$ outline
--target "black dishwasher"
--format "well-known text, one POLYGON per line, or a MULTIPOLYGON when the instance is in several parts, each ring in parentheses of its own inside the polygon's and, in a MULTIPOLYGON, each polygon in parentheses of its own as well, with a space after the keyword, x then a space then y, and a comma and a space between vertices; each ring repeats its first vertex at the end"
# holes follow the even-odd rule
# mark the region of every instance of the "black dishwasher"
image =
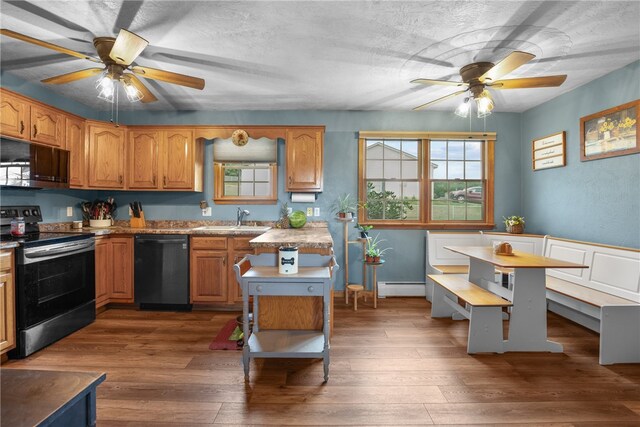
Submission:
POLYGON ((189 256, 188 235, 136 235, 134 251, 135 258, 134 275, 134 302, 139 305, 140 309, 190 310, 189 297, 189 256))

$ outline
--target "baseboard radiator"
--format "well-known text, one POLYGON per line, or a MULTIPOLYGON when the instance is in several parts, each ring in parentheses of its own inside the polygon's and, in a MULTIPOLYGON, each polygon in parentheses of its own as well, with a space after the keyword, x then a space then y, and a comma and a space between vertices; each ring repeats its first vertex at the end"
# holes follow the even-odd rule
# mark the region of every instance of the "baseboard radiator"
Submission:
POLYGON ((422 297, 426 297, 426 286, 425 282, 414 282, 392 281, 378 282, 378 294, 379 298, 392 297, 396 296, 399 297, 412 297, 410 296, 422 297))

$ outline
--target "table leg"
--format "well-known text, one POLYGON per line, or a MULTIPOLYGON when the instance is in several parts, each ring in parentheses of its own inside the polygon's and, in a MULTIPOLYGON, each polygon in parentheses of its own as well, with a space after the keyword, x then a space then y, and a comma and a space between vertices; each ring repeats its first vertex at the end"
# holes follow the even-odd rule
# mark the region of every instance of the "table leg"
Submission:
MULTIPOLYGON (((249 339, 249 290, 247 285, 243 283, 242 289, 243 293, 243 339, 244 343, 243 348, 243 355, 242 353, 245 381, 249 381, 249 374, 250 360, 249 356, 250 352, 250 348, 248 343, 249 339)), ((257 325, 257 311, 254 315, 254 326, 257 325)))
POLYGON ((373 265, 373 272, 372 283, 373 297, 374 309, 377 308, 377 276, 376 272, 377 268, 377 265, 373 265))
POLYGON ((547 317, 545 268, 516 268, 514 273, 513 296, 513 304, 509 326, 508 338, 504 343, 504 351, 536 351, 563 352, 562 344, 547 340, 547 317))

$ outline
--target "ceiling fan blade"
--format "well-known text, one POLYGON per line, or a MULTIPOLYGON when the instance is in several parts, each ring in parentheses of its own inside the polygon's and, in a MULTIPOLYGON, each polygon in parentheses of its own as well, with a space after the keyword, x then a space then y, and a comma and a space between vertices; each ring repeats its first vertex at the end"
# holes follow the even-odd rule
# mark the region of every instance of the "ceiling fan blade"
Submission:
POLYGON ((147 79, 157 80, 189 87, 201 90, 205 87, 205 82, 203 79, 185 75, 152 68, 139 66, 131 67, 131 71, 147 79))
POLYGON ((479 81, 484 83, 488 80, 494 82, 535 58, 535 55, 529 53, 518 51, 514 51, 501 61, 496 64, 481 76, 479 77, 479 81))
POLYGON ((437 99, 421 105, 412 109, 415 111, 418 111, 426 108, 431 105, 436 103, 456 96, 462 94, 466 92, 466 90, 461 90, 463 91, 458 91, 453 93, 437 99))
POLYGON ((528 78, 519 78, 515 79, 499 80, 487 86, 493 89, 512 89, 529 88, 552 87, 556 87, 562 85, 566 79, 568 75, 557 75, 553 76, 548 76, 528 78))
POLYGON ((424 79, 416 79, 411 81, 411 83, 414 83, 428 85, 439 85, 454 86, 459 87, 466 86, 469 84, 462 82, 448 81, 444 80, 424 79))
POLYGON ((104 70, 101 68, 90 68, 83 70, 77 71, 56 76, 41 80, 42 83, 53 84, 64 84, 90 77, 102 73, 104 70))
POLYGON ((89 56, 66 48, 50 43, 37 39, 6 29, 0 29, 0 34, 10 37, 33 44, 38 46, 43 47, 50 49, 72 56, 82 59, 84 59, 98 63, 102 62, 101 60, 89 56))
POLYGON ((123 77, 124 80, 130 83, 140 91, 144 96, 139 100, 143 103, 148 103, 157 101, 157 98, 153 94, 135 75, 131 74, 124 74, 123 77))
POLYGON ((117 64, 124 65, 130 65, 148 45, 148 41, 134 33, 124 29, 120 29, 120 31, 109 54, 110 58, 114 60, 117 64))

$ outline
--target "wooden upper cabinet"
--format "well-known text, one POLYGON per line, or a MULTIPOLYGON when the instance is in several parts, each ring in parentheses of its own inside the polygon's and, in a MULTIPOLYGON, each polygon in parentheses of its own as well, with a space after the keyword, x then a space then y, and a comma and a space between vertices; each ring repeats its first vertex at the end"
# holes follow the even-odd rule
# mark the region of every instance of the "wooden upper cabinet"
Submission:
POLYGON ((65 117, 62 113, 55 109, 42 106, 36 104, 32 104, 30 109, 31 141, 49 145, 61 148, 65 148, 64 130, 65 128, 65 117))
POLYGON ((287 129, 285 146, 286 148, 286 163, 285 167, 286 183, 285 191, 296 192, 320 192, 323 188, 323 142, 324 130, 321 128, 294 128, 287 129))
POLYGON ((80 188, 85 186, 86 182, 86 168, 85 129, 84 120, 67 116, 65 122, 65 130, 66 148, 70 153, 69 179, 70 187, 75 188, 80 188))
POLYGON ((89 137, 88 142, 88 186, 94 188, 105 188, 124 189, 125 131, 120 128, 116 128, 112 125, 91 123, 88 128, 89 137))
POLYGON ((128 133, 128 147, 129 153, 128 176, 128 188, 133 189, 158 189, 158 166, 159 150, 161 139, 161 132, 153 129, 148 130, 130 130, 128 133))
POLYGON ((29 139, 30 131, 30 105, 27 101, 4 90, 0 92, 0 133, 3 135, 16 138, 29 139))
MULTIPOLYGON (((187 190, 195 190, 202 191, 195 184, 197 166, 196 147, 193 131, 186 129, 164 130, 163 167, 163 177, 161 187, 164 189, 187 190)), ((203 160, 200 158, 200 166, 203 160)))

